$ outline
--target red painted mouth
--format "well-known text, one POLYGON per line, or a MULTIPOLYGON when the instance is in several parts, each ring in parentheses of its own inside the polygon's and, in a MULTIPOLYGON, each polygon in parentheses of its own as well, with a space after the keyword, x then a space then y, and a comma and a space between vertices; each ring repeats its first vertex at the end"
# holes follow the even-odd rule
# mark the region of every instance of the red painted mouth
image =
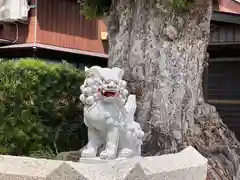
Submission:
POLYGON ((98 91, 102 96, 107 97, 115 97, 119 94, 117 92, 113 91, 107 91, 103 89, 98 89, 98 91))
POLYGON ((107 91, 103 92, 101 94, 106 97, 115 97, 116 96, 116 92, 112 92, 107 91))

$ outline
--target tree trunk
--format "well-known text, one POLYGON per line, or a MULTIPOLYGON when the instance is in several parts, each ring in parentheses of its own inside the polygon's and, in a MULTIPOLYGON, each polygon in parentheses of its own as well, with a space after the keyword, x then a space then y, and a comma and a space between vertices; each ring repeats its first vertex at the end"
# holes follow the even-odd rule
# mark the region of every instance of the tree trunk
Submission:
POLYGON ((116 4, 112 7, 111 12, 108 18, 109 42, 109 67, 117 66, 125 70, 125 79, 128 83, 130 92, 137 95, 138 107, 136 115, 136 119, 142 126, 146 134, 143 147, 143 156, 177 152, 188 145, 192 145, 201 153, 209 159, 209 165, 208 178, 212 180, 236 180, 240 179, 239 166, 239 155, 240 145, 235 136, 222 122, 213 106, 209 105, 204 102, 202 86, 202 76, 205 63, 208 57, 206 52, 210 31, 210 21, 212 13, 212 6, 209 0, 197 0, 196 5, 187 13, 182 13, 174 11, 167 0, 115 0, 116 4))

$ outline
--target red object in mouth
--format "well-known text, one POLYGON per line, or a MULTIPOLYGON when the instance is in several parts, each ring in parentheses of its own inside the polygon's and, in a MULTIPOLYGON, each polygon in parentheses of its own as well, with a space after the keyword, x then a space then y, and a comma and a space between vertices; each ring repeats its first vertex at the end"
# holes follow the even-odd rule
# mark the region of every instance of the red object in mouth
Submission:
POLYGON ((111 92, 107 91, 103 93, 102 91, 102 94, 103 96, 108 97, 115 97, 116 93, 115 92, 111 92))

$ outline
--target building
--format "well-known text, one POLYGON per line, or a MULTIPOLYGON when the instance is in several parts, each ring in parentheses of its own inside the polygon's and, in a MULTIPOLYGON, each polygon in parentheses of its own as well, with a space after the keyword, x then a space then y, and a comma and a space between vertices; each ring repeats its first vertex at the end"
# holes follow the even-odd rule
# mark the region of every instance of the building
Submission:
POLYGON ((222 12, 226 12, 239 14, 240 12, 240 0, 219 0, 219 2, 218 9, 222 12))
POLYGON ((79 7, 76 0, 5 0, 5 4, 0 4, 1 7, 5 7, 6 9, 0 10, 0 50, 1 58, 35 57, 37 57, 54 61, 67 60, 77 65, 75 66, 80 66, 81 63, 92 64, 106 65, 107 59, 106 49, 101 39, 101 32, 107 31, 105 26, 100 20, 86 20, 79 12, 79 7))
POLYGON ((205 71, 204 87, 205 91, 205 99, 211 104, 215 105, 221 117, 224 121, 227 126, 235 132, 238 138, 240 138, 240 82, 239 84, 240 73, 239 68, 240 70, 240 0, 220 0, 220 2, 216 12, 215 11, 212 18, 211 27, 211 35, 210 42, 208 47, 208 51, 210 55, 209 64, 205 71))

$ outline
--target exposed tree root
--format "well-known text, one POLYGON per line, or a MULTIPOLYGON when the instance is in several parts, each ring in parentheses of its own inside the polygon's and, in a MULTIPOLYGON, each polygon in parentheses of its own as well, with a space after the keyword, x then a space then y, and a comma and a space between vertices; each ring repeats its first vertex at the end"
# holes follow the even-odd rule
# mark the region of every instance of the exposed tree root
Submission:
POLYGON ((240 143, 236 138, 234 133, 229 130, 227 126, 223 123, 218 114, 215 107, 207 104, 203 104, 198 108, 209 109, 209 116, 202 116, 197 118, 195 123, 200 129, 200 133, 193 136, 188 136, 187 138, 188 144, 192 145, 209 160, 209 167, 208 178, 215 180, 239 180, 240 178, 240 143), (235 175, 235 177, 232 176, 235 175))
POLYGON ((152 128, 151 132, 147 140, 144 144, 143 151, 144 155, 157 155, 165 153, 172 153, 180 151, 186 146, 190 145, 197 149, 201 154, 209 160, 208 175, 208 180, 240 180, 240 144, 236 138, 233 132, 230 131, 220 118, 214 106, 213 106, 204 103, 199 106, 196 113, 195 122, 196 126, 194 130, 185 135, 185 143, 179 143, 170 136, 172 135, 166 135, 162 133, 160 129, 156 128, 152 128))

